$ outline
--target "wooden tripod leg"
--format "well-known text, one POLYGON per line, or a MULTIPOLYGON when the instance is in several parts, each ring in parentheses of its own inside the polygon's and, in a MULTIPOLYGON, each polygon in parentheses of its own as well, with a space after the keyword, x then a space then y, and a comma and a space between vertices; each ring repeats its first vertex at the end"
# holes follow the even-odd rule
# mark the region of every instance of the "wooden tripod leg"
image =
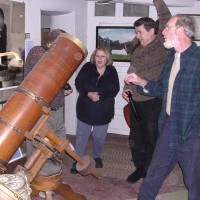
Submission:
POLYGON ((46 191, 46 200, 53 200, 52 193, 52 191, 46 191))
POLYGON ((59 173, 49 176, 36 176, 34 180, 33 178, 32 185, 32 196, 37 195, 39 191, 43 191, 45 192, 50 191, 54 191, 59 194, 65 199, 63 200, 87 200, 86 197, 80 194, 74 192, 70 186, 66 184, 62 183, 61 170, 59 173))
POLYGON ((34 188, 30 188, 32 189, 31 197, 36 196, 38 195, 40 191, 34 188))
POLYGON ((63 184, 63 183, 59 186, 61 187, 56 188, 55 191, 56 192, 60 194, 65 200, 87 200, 85 196, 74 192, 70 186, 66 184, 63 184))

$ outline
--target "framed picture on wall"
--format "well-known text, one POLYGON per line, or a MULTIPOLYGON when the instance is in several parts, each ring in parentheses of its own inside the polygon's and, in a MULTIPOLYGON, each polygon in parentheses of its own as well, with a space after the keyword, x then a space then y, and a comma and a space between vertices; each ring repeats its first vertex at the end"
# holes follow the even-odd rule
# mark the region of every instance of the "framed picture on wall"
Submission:
POLYGON ((200 14, 186 14, 194 18, 195 22, 195 30, 196 28, 195 32, 195 36, 194 40, 196 41, 200 41, 200 14))
POLYGON ((97 26, 96 29, 96 47, 105 47, 109 48, 112 54, 113 61, 120 62, 129 62, 130 60, 130 54, 128 53, 128 49, 130 48, 135 35, 134 27, 132 26, 97 26))

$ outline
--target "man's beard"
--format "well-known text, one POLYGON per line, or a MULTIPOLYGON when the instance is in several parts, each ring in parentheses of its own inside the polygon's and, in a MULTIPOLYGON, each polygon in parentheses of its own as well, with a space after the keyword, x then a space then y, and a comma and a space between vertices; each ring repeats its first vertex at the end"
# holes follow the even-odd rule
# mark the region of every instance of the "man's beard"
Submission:
POLYGON ((166 40, 163 44, 165 48, 169 49, 173 48, 173 46, 172 42, 167 42, 166 40))

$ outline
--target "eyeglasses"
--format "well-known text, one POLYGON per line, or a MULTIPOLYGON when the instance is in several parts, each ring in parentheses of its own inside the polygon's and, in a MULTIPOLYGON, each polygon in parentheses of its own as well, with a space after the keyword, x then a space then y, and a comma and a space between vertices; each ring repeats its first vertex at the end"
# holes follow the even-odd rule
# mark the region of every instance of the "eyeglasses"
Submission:
POLYGON ((179 28, 179 26, 174 26, 176 25, 172 26, 169 26, 167 25, 164 30, 167 31, 171 30, 170 29, 174 27, 179 28))

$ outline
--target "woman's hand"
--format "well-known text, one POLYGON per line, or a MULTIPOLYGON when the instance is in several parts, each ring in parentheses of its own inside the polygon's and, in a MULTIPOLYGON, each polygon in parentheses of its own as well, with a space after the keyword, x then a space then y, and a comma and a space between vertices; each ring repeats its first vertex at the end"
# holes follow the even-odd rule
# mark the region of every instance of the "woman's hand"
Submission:
POLYGON ((92 101, 96 102, 100 100, 100 96, 98 92, 88 92, 88 96, 92 101))
POLYGON ((69 89, 71 90, 64 90, 64 95, 67 96, 73 92, 73 89, 69 89))

